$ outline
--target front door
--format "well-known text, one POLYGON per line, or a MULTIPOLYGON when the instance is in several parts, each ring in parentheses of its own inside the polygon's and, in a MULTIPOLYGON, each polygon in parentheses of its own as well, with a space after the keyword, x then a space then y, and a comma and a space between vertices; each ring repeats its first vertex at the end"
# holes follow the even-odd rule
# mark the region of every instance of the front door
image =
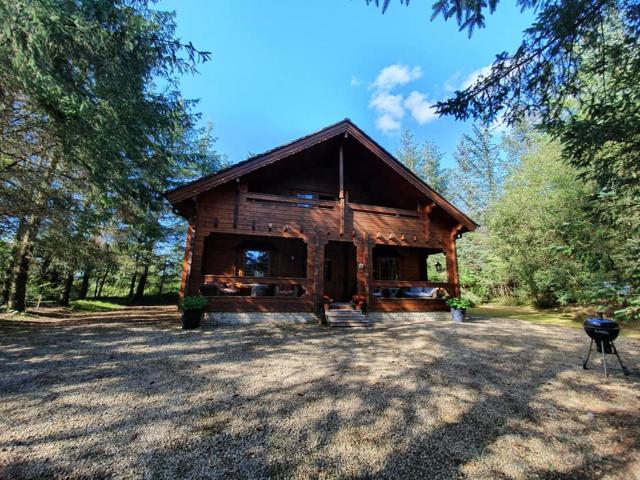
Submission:
POLYGON ((324 281, 324 290, 323 294, 328 295, 336 302, 346 302, 351 300, 352 296, 357 293, 357 278, 356 249, 354 244, 350 242, 329 241, 325 246, 324 281))

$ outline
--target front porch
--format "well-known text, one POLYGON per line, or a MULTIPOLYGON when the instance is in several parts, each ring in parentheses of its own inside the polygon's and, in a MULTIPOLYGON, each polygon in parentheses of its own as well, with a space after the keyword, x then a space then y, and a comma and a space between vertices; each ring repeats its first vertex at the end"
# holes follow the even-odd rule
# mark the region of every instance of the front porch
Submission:
POLYGON ((201 260, 192 273, 189 283, 192 295, 198 292, 208 298, 210 312, 321 312, 324 295, 330 297, 332 301, 349 302, 354 295, 364 295, 369 312, 434 312, 448 310, 443 298, 456 293, 455 283, 450 280, 453 269, 450 263, 451 255, 445 255, 443 249, 405 246, 394 244, 377 244, 371 239, 355 237, 350 241, 311 240, 307 237, 295 238, 223 233, 211 233, 204 239, 201 260))

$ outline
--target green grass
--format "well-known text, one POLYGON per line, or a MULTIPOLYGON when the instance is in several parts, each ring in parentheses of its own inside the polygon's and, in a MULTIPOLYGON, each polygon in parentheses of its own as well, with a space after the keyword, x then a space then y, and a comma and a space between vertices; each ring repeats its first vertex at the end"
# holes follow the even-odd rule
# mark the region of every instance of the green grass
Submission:
POLYGON ((72 311, 93 312, 98 312, 115 310, 123 308, 123 306, 118 304, 105 301, 97 300, 75 300, 70 303, 70 307, 72 311))
MULTIPOLYGON (((585 311, 578 309, 537 309, 527 306, 508 306, 492 304, 486 304, 467 310, 471 316, 498 318, 526 321, 538 324, 576 328, 582 328, 582 321, 575 318, 585 311)), ((636 338, 640 338, 640 325, 635 324, 633 325, 622 325, 621 331, 621 335, 636 338)))

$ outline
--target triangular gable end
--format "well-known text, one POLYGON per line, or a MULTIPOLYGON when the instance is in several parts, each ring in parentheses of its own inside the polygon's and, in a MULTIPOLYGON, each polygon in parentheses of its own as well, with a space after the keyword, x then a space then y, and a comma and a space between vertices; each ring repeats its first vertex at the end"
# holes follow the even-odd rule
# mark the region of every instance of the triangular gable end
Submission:
POLYGON ((418 177, 364 132, 349 120, 349 118, 314 133, 250 158, 212 175, 206 176, 167 192, 166 197, 176 207, 182 202, 217 187, 305 150, 313 146, 341 135, 351 136, 391 168, 395 172, 401 176, 418 191, 428 197, 437 205, 458 221, 466 230, 471 231, 477 229, 477 224, 418 177))

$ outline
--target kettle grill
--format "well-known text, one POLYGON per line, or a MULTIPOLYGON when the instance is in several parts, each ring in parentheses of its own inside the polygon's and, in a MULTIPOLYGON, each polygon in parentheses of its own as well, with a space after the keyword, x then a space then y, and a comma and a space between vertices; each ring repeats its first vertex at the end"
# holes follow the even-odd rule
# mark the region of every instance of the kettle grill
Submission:
POLYGON ((629 371, 622 361, 613 342, 618 336, 620 331, 619 325, 614 321, 600 317, 588 317, 584 322, 583 326, 585 331, 591 340, 586 360, 583 363, 583 368, 586 369, 589 361, 594 341, 596 345, 597 352, 602 354, 604 373, 606 378, 608 375, 606 361, 606 354, 614 354, 617 358, 621 366, 623 372, 625 376, 629 375, 629 371))

